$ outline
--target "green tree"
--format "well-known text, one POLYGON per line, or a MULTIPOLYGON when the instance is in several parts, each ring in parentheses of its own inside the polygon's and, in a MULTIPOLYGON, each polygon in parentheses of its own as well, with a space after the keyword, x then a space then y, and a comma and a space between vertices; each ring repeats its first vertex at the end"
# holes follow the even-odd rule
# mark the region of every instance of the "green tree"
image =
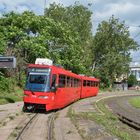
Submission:
MULTIPOLYGON (((53 3, 47 8, 45 12, 45 16, 46 16, 53 19, 57 22, 65 22, 70 29, 73 33, 73 36, 77 37, 77 39, 72 48, 71 53, 68 53, 66 59, 67 57, 66 61, 68 68, 77 73, 81 73, 90 74, 92 62, 92 52, 91 48, 92 40, 92 26, 91 19, 92 13, 88 8, 84 6, 79 4, 80 3, 75 3, 75 5, 71 6, 65 7, 62 5, 53 3)), ((65 57, 65 54, 64 55, 65 57)))
POLYGON ((3 44, 3 47, 1 47, 1 54, 4 55, 13 55, 17 57, 17 66, 19 70, 27 63, 34 63, 34 62, 37 57, 41 57, 45 58, 45 57, 53 59, 56 62, 64 66, 65 68, 70 69, 74 72, 78 73, 82 71, 87 70, 86 69, 82 64, 80 59, 78 58, 82 52, 81 48, 80 48, 78 43, 79 39, 78 33, 77 32, 73 32, 67 23, 63 21, 59 22, 57 20, 57 23, 54 19, 44 16, 38 16, 31 12, 26 11, 22 14, 18 14, 13 12, 7 14, 0 18, 0 28, 1 44, 3 44))
POLYGON ((135 77, 132 73, 130 76, 129 74, 128 81, 128 87, 131 87, 137 84, 137 82, 136 75, 135 77))
POLYGON ((49 57, 49 53, 48 42, 51 41, 56 42, 67 43, 69 42, 68 38, 64 37, 64 33, 68 33, 61 24, 56 24, 54 20, 47 18, 43 16, 38 16, 31 12, 25 12, 22 14, 17 14, 13 12, 12 12, 3 16, 0 20, 0 33, 4 35, 0 38, 3 40, 1 44, 5 44, 5 49, 2 53, 6 55, 15 55, 20 54, 20 58, 21 56, 25 58, 26 58, 27 62, 32 63, 33 63, 37 56, 38 57, 49 57), (8 54, 7 50, 9 49, 13 50, 12 51, 11 54, 8 54))
POLYGON ((103 75, 107 77, 105 78, 108 79, 110 87, 112 87, 112 85, 115 80, 115 78, 117 78, 124 74, 127 74, 129 70, 129 64, 131 60, 130 55, 130 50, 135 50, 138 46, 137 44, 130 36, 128 28, 125 24, 124 22, 120 22, 119 19, 114 18, 114 16, 113 16, 108 20, 110 21, 104 21, 99 24, 94 40, 94 44, 93 51, 94 55, 93 60, 94 61, 95 73, 99 73, 102 81, 103 75))

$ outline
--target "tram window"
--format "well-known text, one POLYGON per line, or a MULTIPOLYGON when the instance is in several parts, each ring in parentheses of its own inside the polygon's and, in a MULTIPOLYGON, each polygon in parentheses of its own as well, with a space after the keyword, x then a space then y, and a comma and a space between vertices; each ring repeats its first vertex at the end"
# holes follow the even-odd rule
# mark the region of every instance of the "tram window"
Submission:
POLYGON ((94 87, 96 87, 96 82, 94 80, 94 87))
POLYGON ((74 77, 74 87, 76 87, 76 79, 74 77))
POLYGON ((71 78, 71 87, 74 87, 74 78, 71 78))
POLYGON ((86 80, 83 81, 83 86, 86 86, 86 80))
POLYGON ((71 87, 71 84, 70 77, 67 77, 67 87, 71 87))
POLYGON ((95 87, 97 87, 98 83, 96 81, 95 83, 95 87))
POLYGON ((80 80, 76 79, 77 83, 77 87, 79 87, 79 81, 80 80))
POLYGON ((52 77, 52 87, 55 87, 56 81, 56 75, 55 73, 52 77))
POLYGON ((91 86, 94 87, 94 81, 91 81, 91 86))
POLYGON ((78 83, 78 79, 74 79, 74 87, 78 87, 79 86, 78 83))
POLYGON ((87 80, 87 86, 90 86, 91 85, 89 80, 88 82, 87 80))
POLYGON ((82 86, 81 85, 81 81, 79 79, 78 81, 78 87, 82 86))
POLYGON ((46 76, 44 75, 30 75, 30 80, 29 78, 30 83, 41 84, 45 84, 46 80, 46 76))
POLYGON ((65 83, 66 79, 65 81, 65 75, 59 75, 59 87, 65 87, 65 83))

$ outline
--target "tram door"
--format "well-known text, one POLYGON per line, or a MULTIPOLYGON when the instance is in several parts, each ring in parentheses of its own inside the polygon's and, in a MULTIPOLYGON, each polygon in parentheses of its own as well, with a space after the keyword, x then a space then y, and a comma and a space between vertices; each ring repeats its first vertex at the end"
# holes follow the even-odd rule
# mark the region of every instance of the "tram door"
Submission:
POLYGON ((55 99, 55 106, 58 108, 64 107, 67 103, 67 96, 66 98, 67 94, 65 88, 65 84, 66 80, 65 79, 65 75, 60 74, 60 75, 57 76, 58 80, 57 83, 59 84, 56 84, 55 99))

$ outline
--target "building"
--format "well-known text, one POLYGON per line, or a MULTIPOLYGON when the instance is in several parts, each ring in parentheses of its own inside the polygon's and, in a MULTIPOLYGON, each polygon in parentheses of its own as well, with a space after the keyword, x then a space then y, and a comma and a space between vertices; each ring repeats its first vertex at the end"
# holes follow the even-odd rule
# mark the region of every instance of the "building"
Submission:
POLYGON ((138 62, 134 62, 136 63, 131 63, 130 66, 130 73, 133 74, 136 78, 139 85, 140 85, 140 63, 138 62))

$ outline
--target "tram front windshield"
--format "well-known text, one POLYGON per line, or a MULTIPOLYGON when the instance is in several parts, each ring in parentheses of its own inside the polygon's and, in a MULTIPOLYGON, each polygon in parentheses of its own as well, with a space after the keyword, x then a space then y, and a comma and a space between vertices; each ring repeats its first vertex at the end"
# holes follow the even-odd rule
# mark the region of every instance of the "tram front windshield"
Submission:
POLYGON ((27 76, 26 86, 26 90, 35 91, 41 92, 45 92, 50 90, 49 82, 50 80, 50 75, 45 73, 29 73, 28 78, 27 76))

